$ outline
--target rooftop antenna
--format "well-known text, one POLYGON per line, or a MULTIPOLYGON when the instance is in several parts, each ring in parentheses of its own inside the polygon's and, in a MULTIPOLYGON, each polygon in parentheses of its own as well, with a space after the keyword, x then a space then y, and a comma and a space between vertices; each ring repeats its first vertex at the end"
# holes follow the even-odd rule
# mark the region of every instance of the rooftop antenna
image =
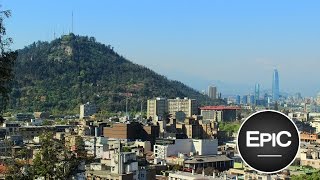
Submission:
POLYGON ((56 35, 55 28, 54 29, 53 38, 56 39, 56 35))
POLYGON ((72 13, 72 22, 71 33, 73 33, 73 10, 72 13))

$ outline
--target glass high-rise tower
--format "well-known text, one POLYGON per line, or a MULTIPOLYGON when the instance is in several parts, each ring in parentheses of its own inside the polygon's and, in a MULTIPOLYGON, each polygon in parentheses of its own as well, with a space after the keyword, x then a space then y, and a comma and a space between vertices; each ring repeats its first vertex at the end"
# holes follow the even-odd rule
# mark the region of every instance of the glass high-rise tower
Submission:
POLYGON ((275 68, 273 73, 272 88, 272 97, 274 101, 278 101, 279 99, 279 79, 278 70, 276 69, 275 68))
POLYGON ((255 102, 260 99, 260 85, 261 84, 257 83, 255 85, 255 92, 254 99, 255 97, 255 102))

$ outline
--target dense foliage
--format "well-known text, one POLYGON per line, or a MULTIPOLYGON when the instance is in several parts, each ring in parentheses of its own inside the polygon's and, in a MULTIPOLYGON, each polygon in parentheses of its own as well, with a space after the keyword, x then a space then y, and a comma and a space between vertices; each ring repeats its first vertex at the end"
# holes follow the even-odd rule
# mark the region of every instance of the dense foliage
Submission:
POLYGON ((78 112, 80 103, 91 102, 96 103, 100 109, 112 112, 121 111, 125 111, 126 98, 125 93, 132 93, 132 97, 128 97, 129 111, 136 111, 140 110, 141 101, 146 107, 146 99, 159 96, 171 98, 178 97, 188 97, 198 99, 200 103, 216 103, 211 101, 204 95, 178 81, 172 81, 143 66, 132 63, 116 53, 110 45, 109 46, 96 42, 95 38, 91 37, 77 36, 73 34, 69 34, 61 37, 50 42, 36 42, 20 50, 15 67, 15 80, 14 87, 11 94, 11 100, 10 107, 15 110, 26 111, 48 111, 54 114, 61 113, 73 113, 78 112))
MULTIPOLYGON (((10 17, 12 13, 8 10, 4 11, 0 10, 0 115, 1 115, 3 111, 6 107, 9 97, 9 95, 11 88, 11 82, 13 78, 13 72, 12 74, 14 62, 17 56, 17 52, 13 51, 10 50, 9 47, 12 42, 12 39, 6 37, 6 29, 4 25, 4 19, 10 17)), ((3 122, 2 117, 0 116, 0 124, 3 122)))
POLYGON ((225 131, 229 133, 230 134, 237 132, 238 132, 239 129, 241 124, 239 123, 241 122, 237 122, 238 121, 234 122, 219 122, 219 130, 221 131, 225 131))
POLYGON ((315 172, 310 175, 302 174, 304 175, 295 176, 295 175, 290 178, 293 180, 320 180, 320 171, 316 172, 315 172))
POLYGON ((49 132, 41 135, 40 138, 40 143, 41 147, 38 152, 35 156, 31 164, 30 158, 32 158, 32 150, 24 148, 19 151, 11 160, 6 163, 8 167, 6 174, 6 179, 26 179, 26 180, 38 178, 51 179, 69 179, 77 173, 77 170, 80 163, 85 160, 85 157, 80 157, 71 152, 65 147, 63 142, 59 140, 53 138, 53 133, 49 132))

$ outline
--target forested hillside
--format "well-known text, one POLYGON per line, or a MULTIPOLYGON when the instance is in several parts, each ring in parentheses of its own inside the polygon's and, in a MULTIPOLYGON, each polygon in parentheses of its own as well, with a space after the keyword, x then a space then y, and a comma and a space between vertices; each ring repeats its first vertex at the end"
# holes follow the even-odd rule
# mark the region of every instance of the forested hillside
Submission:
POLYGON ((128 97, 129 107, 129 111, 135 111, 140 109, 140 102, 144 100, 144 109, 146 105, 146 99, 159 96, 171 98, 178 97, 188 97, 197 99, 201 104, 212 103, 208 98, 197 91, 177 81, 172 81, 143 66, 135 64, 116 53, 110 45, 105 45, 98 42, 93 37, 77 36, 73 34, 69 34, 61 37, 50 42, 36 42, 18 51, 18 58, 16 62, 14 72, 15 78, 11 95, 10 109, 17 111, 48 111, 55 114, 60 113, 68 114, 78 112, 79 105, 89 101, 97 104, 100 109, 112 112, 121 111, 125 111, 125 93, 132 93, 132 97, 128 97))

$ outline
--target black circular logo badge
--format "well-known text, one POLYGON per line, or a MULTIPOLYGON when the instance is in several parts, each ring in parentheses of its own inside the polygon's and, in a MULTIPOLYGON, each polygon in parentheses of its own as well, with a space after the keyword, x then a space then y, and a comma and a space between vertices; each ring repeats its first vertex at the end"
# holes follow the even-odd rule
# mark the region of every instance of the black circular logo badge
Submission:
POLYGON ((294 161, 299 149, 300 145, 299 131, 293 121, 287 116, 281 112, 270 110, 263 110, 255 113, 248 117, 242 124, 239 130, 237 142, 238 150, 243 161, 249 166, 255 170, 264 173, 276 173, 286 168, 294 161))

